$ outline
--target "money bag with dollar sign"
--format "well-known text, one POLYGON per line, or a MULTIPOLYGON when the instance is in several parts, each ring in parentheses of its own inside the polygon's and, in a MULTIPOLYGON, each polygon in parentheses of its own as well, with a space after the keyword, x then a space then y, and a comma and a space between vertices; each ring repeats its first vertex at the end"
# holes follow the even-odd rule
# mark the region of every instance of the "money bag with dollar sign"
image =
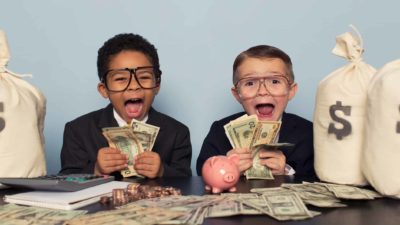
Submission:
POLYGON ((345 184, 363 185, 367 184, 361 170, 361 158, 362 146, 364 135, 364 119, 367 108, 366 102, 368 85, 376 69, 362 61, 363 47, 361 38, 356 29, 352 27, 358 35, 358 39, 350 31, 336 37, 336 45, 332 52, 336 55, 344 58, 348 60, 348 64, 334 71, 322 80, 319 84, 316 97, 314 116, 314 136, 315 170, 318 176, 321 180, 334 183, 345 184))
POLYGON ((368 88, 367 102, 368 106, 368 111, 366 115, 366 120, 365 135, 362 162, 362 168, 365 176, 370 184, 378 191, 382 194, 400 198, 400 178, 397 173, 400 172, 400 166, 399 162, 400 158, 400 91, 399 87, 400 83, 400 59, 388 63, 381 68, 372 79, 368 88))
POLYGON ((46 99, 42 92, 22 78, 29 75, 19 75, 6 68, 10 58, 10 53, 5 33, 0 29, 0 177, 36 177, 46 174, 46 167, 44 143, 44 134, 43 134, 46 105, 46 99))

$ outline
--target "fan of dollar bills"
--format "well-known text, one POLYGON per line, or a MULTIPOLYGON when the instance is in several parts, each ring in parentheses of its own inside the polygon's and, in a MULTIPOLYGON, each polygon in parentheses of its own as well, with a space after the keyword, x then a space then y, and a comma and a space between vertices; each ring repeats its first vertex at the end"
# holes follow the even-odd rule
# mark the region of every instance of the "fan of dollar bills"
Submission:
POLYGON ((128 155, 128 167, 121 171, 122 177, 140 176, 135 170, 133 166, 133 160, 135 156, 145 151, 151 151, 157 136, 160 128, 156 126, 151 125, 135 120, 133 120, 129 126, 121 127, 111 127, 103 128, 103 134, 106 138, 109 144, 109 146, 118 149, 127 155, 128 155))
POLYGON ((259 151, 262 149, 271 150, 275 150, 281 147, 290 147, 293 145, 289 143, 275 143, 281 126, 281 121, 259 121, 256 115, 249 116, 246 114, 230 122, 224 126, 225 132, 233 148, 248 148, 252 150, 253 164, 245 173, 247 179, 274 179, 271 171, 268 167, 260 165, 259 151))

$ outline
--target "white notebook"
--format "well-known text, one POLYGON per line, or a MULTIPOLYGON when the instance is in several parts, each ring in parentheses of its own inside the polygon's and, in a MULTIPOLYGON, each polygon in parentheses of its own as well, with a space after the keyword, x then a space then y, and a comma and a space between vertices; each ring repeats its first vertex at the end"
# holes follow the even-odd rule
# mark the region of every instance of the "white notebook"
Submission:
POLYGON ((126 188, 129 182, 112 181, 107 183, 102 184, 74 192, 62 192, 40 191, 35 191, 27 192, 11 195, 7 195, 3 198, 5 202, 25 205, 34 206, 57 209, 70 210, 76 209, 99 201, 101 196, 110 195, 113 189, 118 188, 126 188))

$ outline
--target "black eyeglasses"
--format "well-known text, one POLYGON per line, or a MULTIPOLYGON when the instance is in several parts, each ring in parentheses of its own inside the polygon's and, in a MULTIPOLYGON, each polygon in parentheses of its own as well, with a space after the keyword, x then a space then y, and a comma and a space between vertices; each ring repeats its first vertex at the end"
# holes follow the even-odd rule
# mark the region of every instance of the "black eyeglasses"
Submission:
POLYGON ((108 90, 114 92, 121 92, 127 90, 132 80, 132 77, 134 77, 136 82, 139 84, 140 88, 145 89, 152 89, 158 87, 161 81, 161 70, 152 66, 145 66, 143 67, 132 68, 114 69, 108 70, 103 77, 102 81, 105 85, 108 90))

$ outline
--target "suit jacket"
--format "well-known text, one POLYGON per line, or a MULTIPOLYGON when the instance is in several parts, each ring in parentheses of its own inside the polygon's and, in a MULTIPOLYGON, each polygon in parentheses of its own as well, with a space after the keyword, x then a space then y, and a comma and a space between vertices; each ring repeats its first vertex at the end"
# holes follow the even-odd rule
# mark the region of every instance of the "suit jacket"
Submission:
MULTIPOLYGON (((79 173, 94 173, 94 169, 97 158, 98 149, 108 146, 108 142, 102 134, 102 128, 107 127, 118 127, 118 124, 114 117, 112 104, 105 108, 89 113, 69 122, 65 125, 63 145, 61 152, 61 164, 62 168, 60 173, 64 174, 79 173)), ((158 112, 152 108, 149 111, 147 123, 156 126, 161 127, 152 150, 157 152, 160 156, 164 170, 164 176, 168 177, 179 176, 191 176, 191 171, 190 167, 192 150, 191 146, 189 130, 185 125, 166 115, 158 112)), ((112 174, 117 177, 121 177, 119 171, 112 174)))
MULTIPOLYGON (((313 163, 313 127, 311 122, 293 114, 283 113, 281 128, 279 134, 279 142, 286 142, 296 144, 292 149, 281 149, 286 158, 286 163, 292 167, 296 172, 297 175, 306 175, 315 176, 315 173, 313 163)), ((223 126, 231 121, 245 114, 242 112, 230 116, 215 122, 212 125, 209 132, 204 141, 198 158, 196 167, 198 175, 201 175, 202 166, 206 160, 210 157, 218 155, 225 155, 232 147, 225 133, 223 126)))

